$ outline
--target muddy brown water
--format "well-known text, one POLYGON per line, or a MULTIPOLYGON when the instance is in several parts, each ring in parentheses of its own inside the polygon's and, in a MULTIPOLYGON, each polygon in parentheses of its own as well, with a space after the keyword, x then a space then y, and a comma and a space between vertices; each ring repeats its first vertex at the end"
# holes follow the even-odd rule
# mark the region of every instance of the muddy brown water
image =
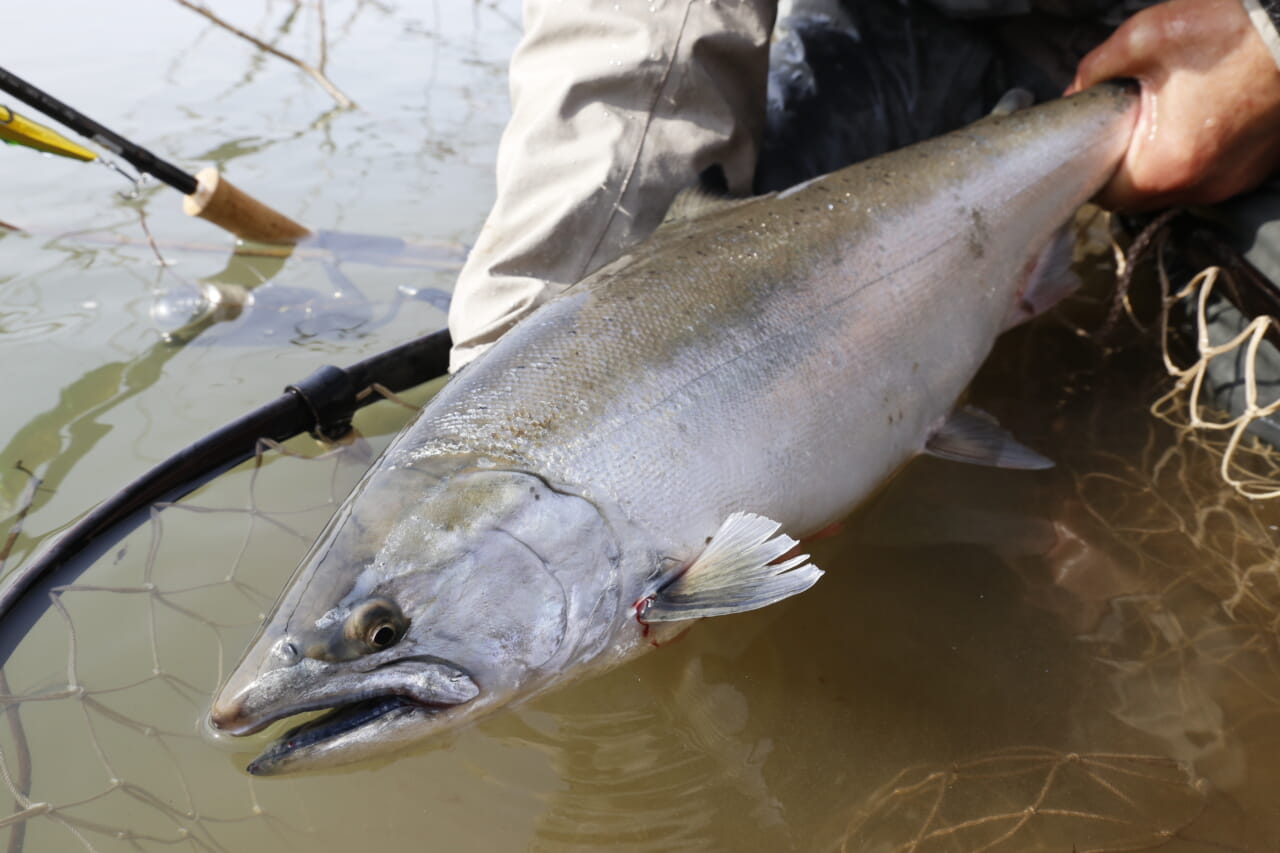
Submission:
MULTIPOLYGON (((0 837, 27 850, 494 850, 1203 851, 1280 849, 1280 662, 1276 641, 1278 504, 1248 504, 1218 483, 1215 455, 1146 414, 1163 385, 1156 349, 1137 340, 1108 354, 1054 317, 1007 337, 972 396, 1059 466, 1045 473, 998 472, 921 459, 813 554, 827 574, 813 592, 764 611, 700 623, 669 647, 385 762, 317 775, 253 781, 241 769, 261 739, 229 749, 200 734, 208 699, 326 517, 409 413, 385 402, 359 416, 359 439, 337 450, 300 438, 162 510, 72 582, 18 644, 5 670, 9 714, 0 723, 0 837)), ((334 285, 324 256, 233 258, 226 238, 178 214, 176 195, 154 185, 130 200, 108 170, 3 149, 4 219, 27 230, 0 236, 0 339, 7 404, 0 411, 0 508, 4 529, 30 503, 5 570, 18 566, 44 538, 138 472, 326 361, 350 362, 444 321, 437 307, 408 300, 391 316, 398 286, 450 288, 452 251, 431 249, 432 270, 340 257, 336 267, 367 301, 356 321, 316 327, 295 316, 233 336, 234 324, 212 327, 184 348, 163 343, 148 312, 155 292, 202 280, 323 293, 334 285), (164 268, 147 247, 140 215, 162 249, 164 268)), ((342 113, 309 81, 173 4, 155 3, 144 22, 73 2, 0 11, 10 46, 5 65, 188 167, 217 163, 238 183, 308 223, 425 243, 469 240, 491 199, 493 146, 505 115, 505 58, 517 35, 518 4, 327 2, 328 72, 362 107, 342 113)), ((314 62, 320 26, 313 3, 218 3, 218 12, 314 62)))

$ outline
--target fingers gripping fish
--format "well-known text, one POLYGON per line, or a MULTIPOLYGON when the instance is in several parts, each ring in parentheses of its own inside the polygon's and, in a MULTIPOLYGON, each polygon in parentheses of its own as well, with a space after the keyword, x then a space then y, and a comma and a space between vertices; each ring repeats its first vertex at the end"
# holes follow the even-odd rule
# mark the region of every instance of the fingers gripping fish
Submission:
POLYGON ((213 726, 241 736, 303 711, 328 710, 269 745, 248 769, 261 775, 338 764, 397 749, 584 674, 602 671, 641 653, 696 619, 758 608, 808 589, 822 573, 793 549, 794 540, 837 521, 917 452, 1008 467, 1042 468, 1048 461, 1013 442, 987 415, 953 406, 1003 329, 1056 301, 1070 244, 1057 236, 1076 208, 1106 182, 1126 149, 1135 114, 1132 93, 1106 85, 1063 100, 986 119, 966 129, 844 169, 781 193, 742 201, 685 201, 648 241, 536 311, 448 384, 385 452, 318 539, 211 707, 213 726))

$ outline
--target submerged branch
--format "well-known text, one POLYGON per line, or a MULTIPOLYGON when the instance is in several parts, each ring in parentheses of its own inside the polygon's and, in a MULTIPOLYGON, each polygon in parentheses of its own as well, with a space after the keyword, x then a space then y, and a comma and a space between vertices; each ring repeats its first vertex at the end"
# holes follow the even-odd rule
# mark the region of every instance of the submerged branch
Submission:
POLYGON ((36 493, 41 484, 41 480, 34 472, 29 470, 20 461, 16 463, 15 468, 28 476, 28 483, 20 499, 20 505, 13 518, 10 530, 4 542, 0 546, 0 573, 3 573, 4 567, 21 532, 23 522, 34 504, 36 493))
MULTIPOLYGON (((323 72, 310 64, 267 43, 225 21, 203 6, 190 0, 175 0, 181 5, 203 16, 216 25, 250 42, 260 49, 298 67, 310 76, 343 108, 352 108, 356 106, 354 102, 331 82, 323 72)), ((326 50, 322 44, 322 57, 326 50)))
POLYGON ((318 67, 322 74, 325 70, 327 62, 327 33, 324 0, 317 0, 317 11, 319 31, 319 56, 318 67))

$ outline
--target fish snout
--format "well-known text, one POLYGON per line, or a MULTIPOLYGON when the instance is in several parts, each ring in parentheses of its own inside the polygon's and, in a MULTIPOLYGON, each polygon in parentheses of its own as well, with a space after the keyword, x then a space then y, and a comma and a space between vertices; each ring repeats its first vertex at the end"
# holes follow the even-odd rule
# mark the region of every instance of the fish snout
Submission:
MULTIPOLYGON (((254 696, 262 693, 263 679, 259 670, 248 671, 244 660, 232 673, 216 696, 210 708, 209 721, 216 730, 237 736, 250 734, 262 728, 265 724, 254 725, 249 718, 248 707, 254 696)), ((278 673, 281 669, 297 665, 302 657, 297 643, 286 637, 272 644, 266 656, 266 666, 278 673)), ((279 680, 279 674, 272 679, 273 672, 268 672, 268 680, 279 680)))
POLYGON ((251 663, 259 646, 250 648, 219 690, 210 708, 209 721, 215 729, 235 735, 251 733, 262 727, 248 728, 245 722, 247 707, 254 695, 261 695, 264 680, 279 680, 281 670, 294 666, 302 659, 298 643, 290 637, 283 637, 266 647, 259 664, 251 663))
POLYGON ((209 712, 209 721, 213 728, 221 732, 234 735, 248 734, 241 721, 242 717, 242 702, 237 701, 239 697, 227 697, 221 694, 214 699, 209 712))
POLYGON ((283 638, 262 649, 260 657, 252 647, 224 683, 212 702, 208 719, 214 729, 235 736, 245 736, 259 731, 283 716, 323 707, 327 704, 321 695, 324 687, 332 682, 332 666, 300 654, 298 644, 289 638, 283 638))
POLYGON ((218 732, 238 737, 252 734, 266 727, 273 719, 263 706, 264 691, 259 681, 237 683, 236 672, 214 698, 209 710, 208 719, 212 728, 218 732))
POLYGON ((296 683, 302 679, 290 678, 296 664, 284 669, 268 672, 251 679, 244 678, 240 671, 234 672, 216 696, 210 707, 209 720, 214 729, 235 736, 245 736, 259 731, 284 714, 280 713, 281 706, 292 704, 287 697, 295 688, 287 682, 296 683))

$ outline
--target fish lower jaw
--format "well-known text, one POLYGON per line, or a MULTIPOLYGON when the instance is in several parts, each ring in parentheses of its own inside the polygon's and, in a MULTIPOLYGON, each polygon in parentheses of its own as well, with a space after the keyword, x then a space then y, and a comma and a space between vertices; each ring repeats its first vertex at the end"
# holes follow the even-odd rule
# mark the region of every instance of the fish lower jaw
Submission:
POLYGON ((453 705, 426 705, 400 695, 384 695, 335 707, 326 713, 291 729, 274 741, 246 767, 248 773, 257 776, 275 775, 308 766, 332 766, 356 760, 365 754, 358 746, 377 742, 371 730, 400 726, 434 716, 453 705))

